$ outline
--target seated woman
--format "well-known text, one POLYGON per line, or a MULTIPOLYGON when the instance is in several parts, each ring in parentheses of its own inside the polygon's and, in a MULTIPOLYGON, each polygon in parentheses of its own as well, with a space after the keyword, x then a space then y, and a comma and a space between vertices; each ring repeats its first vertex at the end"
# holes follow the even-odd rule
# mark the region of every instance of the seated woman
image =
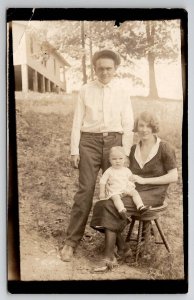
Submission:
MULTIPOLYGON (((168 143, 161 140, 157 135, 159 131, 159 124, 155 116, 148 112, 143 112, 136 120, 134 126, 134 132, 138 134, 139 140, 137 144, 132 146, 129 158, 130 162, 130 169, 134 176, 134 180, 136 184, 136 188, 140 195, 145 205, 154 207, 161 206, 164 201, 167 189, 170 183, 177 181, 178 177, 176 162, 175 151, 168 143)), ((120 255, 124 255, 127 254, 127 249, 121 234, 122 231, 126 225, 115 208, 110 198, 109 200, 100 201, 96 203, 93 210, 93 214, 90 226, 97 230, 105 233, 105 243, 104 256, 98 271, 103 270, 110 269, 116 265, 117 261, 114 252, 116 244, 120 255)), ((129 217, 136 209, 131 198, 131 197, 126 197, 122 199, 129 217)))

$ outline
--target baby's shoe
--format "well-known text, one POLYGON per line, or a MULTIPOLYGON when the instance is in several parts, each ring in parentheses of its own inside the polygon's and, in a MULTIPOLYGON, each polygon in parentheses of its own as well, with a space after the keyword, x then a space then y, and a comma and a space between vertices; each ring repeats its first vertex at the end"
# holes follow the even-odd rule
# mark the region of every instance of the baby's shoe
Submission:
POLYGON ((119 213, 122 219, 125 220, 128 218, 126 213, 126 209, 121 210, 123 211, 119 211, 119 213))
POLYGON ((139 207, 138 210, 140 213, 140 214, 144 214, 146 212, 150 209, 150 206, 147 206, 143 205, 139 207))
POLYGON ((131 223, 131 218, 127 216, 126 209, 124 209, 118 213, 120 214, 120 215, 122 219, 126 221, 127 224, 131 223))

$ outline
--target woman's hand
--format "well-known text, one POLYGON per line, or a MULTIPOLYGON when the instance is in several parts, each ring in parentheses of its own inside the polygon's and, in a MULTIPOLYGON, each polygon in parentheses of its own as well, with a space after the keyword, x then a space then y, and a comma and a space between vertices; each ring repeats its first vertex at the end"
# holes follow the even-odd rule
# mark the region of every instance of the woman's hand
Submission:
POLYGON ((125 161, 125 167, 129 168, 130 164, 129 158, 130 157, 126 156, 125 161))
POLYGON ((129 181, 133 183, 135 182, 134 175, 133 174, 129 177, 129 181))
POLYGON ((133 175, 134 182, 138 183, 139 184, 146 184, 146 178, 141 177, 137 175, 133 175))

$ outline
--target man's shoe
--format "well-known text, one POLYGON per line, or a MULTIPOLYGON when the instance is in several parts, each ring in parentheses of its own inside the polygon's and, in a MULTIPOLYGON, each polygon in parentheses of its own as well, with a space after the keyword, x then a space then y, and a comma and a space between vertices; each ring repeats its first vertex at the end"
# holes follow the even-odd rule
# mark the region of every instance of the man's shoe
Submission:
POLYGON ((62 250, 61 253, 61 260, 65 262, 70 262, 73 257, 74 251, 73 247, 69 246, 70 245, 65 245, 62 250))

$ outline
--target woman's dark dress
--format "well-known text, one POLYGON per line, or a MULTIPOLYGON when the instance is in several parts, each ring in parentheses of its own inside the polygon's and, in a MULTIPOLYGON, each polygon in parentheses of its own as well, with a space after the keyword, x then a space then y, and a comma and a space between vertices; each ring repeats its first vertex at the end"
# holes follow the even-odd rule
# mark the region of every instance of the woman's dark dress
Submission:
MULTIPOLYGON (((132 145, 130 156, 130 169, 134 175, 138 175, 145 178, 158 177, 166 174, 170 170, 176 168, 176 159, 174 150, 168 143, 161 141, 158 150, 157 154, 141 168, 137 162, 134 156, 136 145, 132 145)), ((103 200, 96 203, 93 210, 93 214, 90 226, 95 229, 100 231, 104 231, 104 228, 117 232, 123 228, 123 221, 120 216, 115 207, 111 199, 107 200, 103 200)), ((162 205, 164 201, 167 189, 170 184, 160 185, 152 185, 148 184, 144 185, 136 184, 136 188, 140 195, 145 205, 156 207, 162 205)), ((125 206, 129 216, 136 208, 131 197, 128 196, 122 199, 125 206)))

